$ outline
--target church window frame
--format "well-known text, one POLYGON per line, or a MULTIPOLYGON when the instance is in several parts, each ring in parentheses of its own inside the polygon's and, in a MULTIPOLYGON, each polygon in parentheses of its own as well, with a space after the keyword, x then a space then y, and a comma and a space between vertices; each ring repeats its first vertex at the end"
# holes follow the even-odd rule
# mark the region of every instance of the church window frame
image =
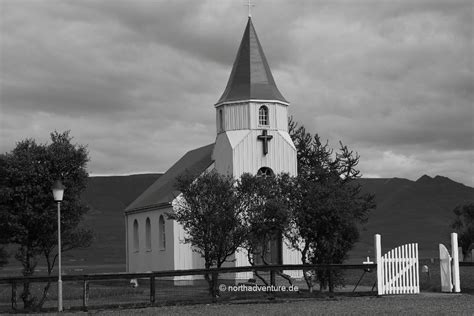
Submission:
POLYGON ((220 108, 218 112, 219 126, 219 131, 222 132, 224 131, 224 113, 223 108, 220 108))
POLYGON ((145 225, 146 237, 146 251, 148 251, 148 252, 152 250, 151 231, 151 222, 149 216, 148 218, 147 216, 145 225))
POLYGON ((166 250, 166 227, 164 217, 165 216, 161 215, 159 217, 158 223, 159 231, 158 242, 160 250, 166 250))
POLYGON ((261 105, 258 112, 258 118, 259 126, 269 126, 269 110, 267 106, 265 105, 261 105))
POLYGON ((259 169, 257 173, 257 176, 264 177, 271 177, 275 176, 275 175, 272 169, 269 167, 264 166, 259 169))
POLYGON ((134 252, 139 252, 139 224, 137 219, 135 219, 133 223, 133 248, 134 252))

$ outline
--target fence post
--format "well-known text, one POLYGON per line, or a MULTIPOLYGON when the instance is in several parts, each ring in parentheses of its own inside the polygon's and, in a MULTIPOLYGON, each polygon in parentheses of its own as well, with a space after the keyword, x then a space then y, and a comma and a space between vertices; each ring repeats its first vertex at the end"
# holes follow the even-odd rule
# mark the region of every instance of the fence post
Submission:
POLYGON ((217 285, 218 279, 218 273, 214 271, 212 273, 212 300, 214 303, 217 302, 218 293, 219 290, 217 285))
POLYGON ((12 309, 15 310, 16 310, 17 306, 17 285, 15 281, 13 281, 12 284, 12 295, 11 299, 12 309))
POLYGON ((377 266, 377 287, 378 295, 382 295, 384 290, 383 287, 383 268, 381 250, 381 238, 380 234, 375 234, 374 238, 375 250, 375 258, 377 266))
POLYGON ((83 311, 87 311, 88 307, 89 291, 89 283, 85 278, 83 281, 83 311))
POLYGON ((150 303, 154 304, 155 302, 155 277, 156 276, 152 275, 150 277, 150 303))
POLYGON ((334 291, 334 287, 333 282, 332 269, 330 268, 329 267, 327 271, 329 274, 329 282, 328 282, 329 292, 331 295, 334 291))
POLYGON ((276 284, 275 276, 275 272, 276 271, 272 270, 270 272, 270 285, 275 286, 276 284))
POLYGON ((451 233, 451 239, 452 253, 453 265, 452 269, 453 277, 454 292, 459 293, 460 291, 460 285, 459 264, 459 257, 458 242, 458 238, 457 233, 451 233))

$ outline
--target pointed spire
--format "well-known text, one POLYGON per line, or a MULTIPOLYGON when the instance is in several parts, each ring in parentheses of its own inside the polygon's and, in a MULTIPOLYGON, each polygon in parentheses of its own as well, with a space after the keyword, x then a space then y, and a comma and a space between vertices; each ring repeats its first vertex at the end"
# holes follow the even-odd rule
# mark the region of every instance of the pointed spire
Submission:
POLYGON ((249 18, 245 31, 225 90, 217 104, 234 101, 255 100, 259 100, 278 101, 288 103, 278 90, 256 33, 250 17, 249 18))

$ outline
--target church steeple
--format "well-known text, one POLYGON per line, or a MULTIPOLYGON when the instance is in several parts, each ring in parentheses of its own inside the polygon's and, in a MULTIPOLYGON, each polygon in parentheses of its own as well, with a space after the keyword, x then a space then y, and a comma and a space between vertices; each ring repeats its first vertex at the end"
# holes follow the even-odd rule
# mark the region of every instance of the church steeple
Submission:
POLYGON ((223 103, 241 101, 274 101, 289 104, 278 89, 273 78, 271 71, 256 33, 250 15, 248 21, 228 82, 225 90, 216 105, 217 106, 223 103))

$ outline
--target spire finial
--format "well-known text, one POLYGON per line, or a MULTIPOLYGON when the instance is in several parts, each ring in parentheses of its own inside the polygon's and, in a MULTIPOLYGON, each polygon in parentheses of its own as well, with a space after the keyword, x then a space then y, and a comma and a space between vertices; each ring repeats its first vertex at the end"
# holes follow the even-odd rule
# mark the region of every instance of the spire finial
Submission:
POLYGON ((251 1, 252 0, 248 0, 248 3, 244 5, 247 6, 248 6, 248 16, 250 19, 251 15, 251 7, 256 5, 254 4, 252 4, 251 1))

